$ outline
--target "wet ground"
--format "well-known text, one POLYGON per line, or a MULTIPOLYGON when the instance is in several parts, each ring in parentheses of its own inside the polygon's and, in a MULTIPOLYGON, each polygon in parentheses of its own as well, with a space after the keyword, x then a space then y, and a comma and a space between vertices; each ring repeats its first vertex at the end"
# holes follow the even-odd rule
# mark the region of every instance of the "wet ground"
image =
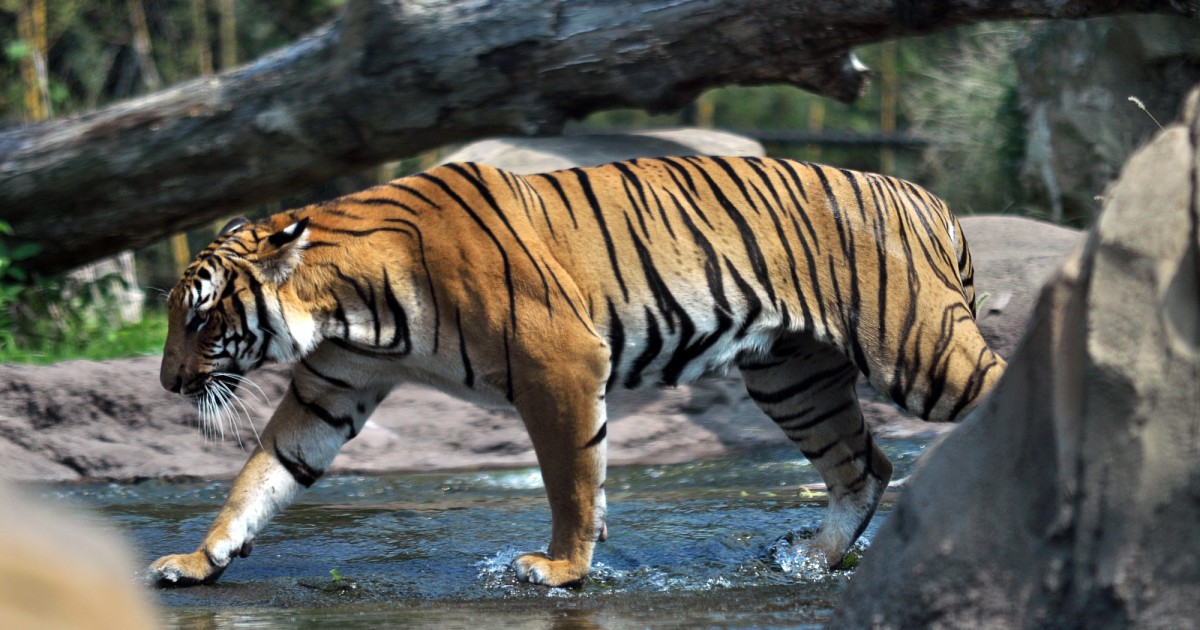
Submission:
MULTIPOLYGON (((517 583, 508 565, 518 552, 545 549, 550 518, 537 469, 375 477, 335 476, 322 480, 258 536, 252 557, 234 562, 217 585, 157 592, 169 625, 186 628, 375 627, 513 628, 666 627, 787 628, 820 625, 853 571, 828 572, 800 564, 779 537, 792 531, 801 537, 819 524, 825 498, 800 486, 820 482, 815 470, 788 444, 740 457, 674 465, 618 467, 609 472, 609 541, 597 546, 591 578, 579 589, 547 589, 517 583)), ((143 552, 143 565, 162 554, 194 550, 226 493, 229 482, 177 483, 156 480, 136 484, 68 485, 42 488, 44 495, 89 506, 123 530, 143 552)), ((911 442, 883 442, 901 477, 925 446, 911 442)), ((864 548, 888 512, 887 500, 859 543, 864 548)))

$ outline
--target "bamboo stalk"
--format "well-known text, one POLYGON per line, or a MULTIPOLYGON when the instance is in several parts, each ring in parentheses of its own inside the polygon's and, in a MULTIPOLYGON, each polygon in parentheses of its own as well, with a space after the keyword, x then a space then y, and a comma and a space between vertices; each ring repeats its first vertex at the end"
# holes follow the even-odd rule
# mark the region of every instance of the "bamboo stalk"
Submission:
POLYGON ((202 76, 210 76, 214 72, 211 43, 209 37, 207 17, 207 5, 206 0, 191 0, 191 16, 193 24, 193 41, 196 49, 198 73, 202 76))
POLYGON ((217 5, 219 16, 219 27, 221 70, 226 71, 236 66, 238 57, 237 48, 235 7, 234 0, 217 0, 217 5))
MULTIPOLYGON (((888 40, 881 45, 881 97, 880 128, 883 133, 895 133, 897 127, 898 103, 897 43, 893 40, 888 40)), ((880 173, 894 175, 896 167, 895 152, 893 147, 883 146, 880 150, 880 173)))
POLYGON ((153 58, 152 43, 151 37, 147 23, 143 5, 141 0, 128 0, 128 6, 130 17, 130 24, 132 31, 132 42, 143 81, 148 91, 157 91, 162 85, 161 77, 153 58))
MULTIPOLYGON (((808 113, 807 127, 810 132, 816 133, 821 132, 824 128, 826 109, 825 103, 822 97, 813 97, 810 101, 808 113)), ((821 146, 818 144, 809 144, 805 148, 807 159, 814 162, 821 160, 821 146)))
POLYGON ((19 2, 17 7, 18 37, 29 46, 29 54, 21 61, 21 72, 24 107, 28 122, 37 122, 50 118, 48 84, 48 75, 45 64, 46 30, 46 7, 45 0, 29 0, 19 2))

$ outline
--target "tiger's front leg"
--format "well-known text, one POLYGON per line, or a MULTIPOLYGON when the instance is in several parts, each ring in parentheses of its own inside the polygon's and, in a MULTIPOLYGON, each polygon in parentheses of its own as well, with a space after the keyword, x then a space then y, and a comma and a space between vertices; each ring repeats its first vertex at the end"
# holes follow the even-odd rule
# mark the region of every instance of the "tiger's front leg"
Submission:
POLYGON ((261 437, 261 443, 235 479, 226 502, 211 525, 199 548, 194 552, 161 557, 150 566, 150 577, 160 586, 170 587, 214 583, 235 557, 247 557, 251 551, 256 534, 277 514, 288 506, 303 489, 309 487, 321 477, 345 442, 357 434, 384 394, 347 389, 342 392, 326 392, 312 400, 302 397, 294 380, 281 404, 276 410, 261 437))
POLYGON ((526 553, 516 558, 513 565, 519 580, 553 587, 572 585, 584 579, 589 572, 595 542, 607 538, 604 485, 606 472, 606 407, 604 399, 604 386, 608 371, 608 351, 594 340, 587 340, 589 349, 580 354, 562 353, 576 359, 572 364, 556 366, 534 371, 525 388, 519 390, 514 403, 524 421, 532 440, 549 500, 552 518, 552 534, 547 552, 526 553), (589 353, 595 360, 587 360, 589 353))

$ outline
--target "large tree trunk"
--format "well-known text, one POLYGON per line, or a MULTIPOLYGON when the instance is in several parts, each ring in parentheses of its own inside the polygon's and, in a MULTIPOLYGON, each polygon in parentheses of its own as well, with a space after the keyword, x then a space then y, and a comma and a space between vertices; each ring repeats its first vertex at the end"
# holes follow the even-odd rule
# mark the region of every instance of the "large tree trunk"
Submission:
POLYGON ((448 143, 497 134, 556 133, 567 119, 614 106, 664 111, 680 107, 706 88, 728 84, 789 83, 848 102, 860 93, 867 73, 849 54, 853 46, 984 20, 1023 18, 1072 18, 1145 10, 1196 17, 1194 4, 1183 0, 1016 0, 1002 3, 944 0, 934 3, 813 0, 807 2, 691 0, 529 0, 522 2, 350 0, 342 17, 299 42, 244 67, 91 113, 0 133, 0 215, 21 237, 40 242, 44 249, 28 265, 41 272, 56 271, 133 246, 358 169, 448 143))

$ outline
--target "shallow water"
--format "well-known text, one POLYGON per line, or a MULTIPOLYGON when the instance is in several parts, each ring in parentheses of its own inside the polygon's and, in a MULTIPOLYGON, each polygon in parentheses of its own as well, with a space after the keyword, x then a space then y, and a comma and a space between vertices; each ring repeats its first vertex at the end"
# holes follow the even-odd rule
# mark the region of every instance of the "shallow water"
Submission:
MULTIPOLYGON (((257 537, 253 556, 234 562, 217 585, 157 592, 169 625, 190 628, 355 627, 410 626, 524 628, 585 627, 806 627, 823 622, 852 571, 830 572, 798 565, 778 541, 784 533, 811 531, 820 523, 824 499, 797 486, 821 481, 813 468, 788 445, 740 457, 673 465, 619 467, 608 472, 609 540, 597 546, 591 578, 579 589, 547 589, 517 583, 508 565, 519 552, 544 549, 551 519, 537 469, 375 477, 334 476, 323 479, 257 537)), ((44 487, 45 495, 90 506, 133 538, 146 565, 158 555, 194 550, 227 492, 228 482, 184 483, 150 481, 142 483, 44 487)), ((883 442, 899 476, 905 475, 925 444, 909 442, 883 442)), ((864 549, 889 510, 886 501, 858 546, 864 549)))

